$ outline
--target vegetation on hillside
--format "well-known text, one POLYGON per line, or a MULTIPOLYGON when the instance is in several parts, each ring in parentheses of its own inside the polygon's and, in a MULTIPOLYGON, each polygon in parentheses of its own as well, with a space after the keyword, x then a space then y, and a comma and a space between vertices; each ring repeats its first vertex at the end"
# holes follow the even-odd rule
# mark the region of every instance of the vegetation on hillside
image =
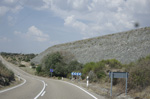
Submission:
POLYGON ((109 60, 104 60, 97 62, 92 62, 85 64, 82 70, 83 75, 82 76, 84 79, 88 74, 90 82, 94 82, 101 81, 105 79, 106 80, 105 78, 109 78, 107 76, 110 70, 111 71, 113 69, 117 69, 117 70, 122 68, 122 65, 118 60, 114 59, 107 59, 109 60))
POLYGON ((71 72, 75 71, 79 71, 82 70, 82 66, 84 66, 78 62, 74 60, 69 62, 68 61, 66 62, 67 61, 63 60, 67 58, 61 54, 63 53, 57 52, 56 53, 52 53, 48 55, 43 59, 42 64, 39 65, 36 69, 38 75, 46 76, 50 76, 50 69, 53 69, 54 73, 53 71, 53 76, 62 77, 67 77, 67 74, 68 76, 71 72))
POLYGON ((19 65, 20 65, 20 63, 21 61, 30 62, 30 60, 34 58, 34 57, 38 55, 31 53, 33 54, 25 54, 17 53, 13 53, 1 52, 0 54, 8 61, 14 64, 19 65))
POLYGON ((135 89, 139 90, 139 91, 144 89, 149 86, 150 86, 150 56, 148 56, 144 58, 140 58, 137 62, 132 64, 132 66, 128 65, 127 67, 127 71, 128 69, 130 74, 129 79, 129 88, 131 89, 135 89))
MULTIPOLYGON (((65 52, 54 52, 56 53, 52 53, 44 57, 41 64, 39 64, 36 68, 36 73, 37 75, 46 76, 50 76, 50 69, 53 69, 53 76, 55 76, 59 78, 62 77, 66 77, 70 78, 71 76, 71 72, 81 72, 82 74, 82 78, 83 80, 86 79, 86 76, 89 76, 89 80, 90 82, 105 83, 110 83, 109 73, 110 71, 117 72, 127 72, 129 73, 128 86, 128 91, 132 91, 136 92, 141 91, 148 87, 150 87, 150 55, 144 58, 141 58, 135 62, 133 62, 129 64, 123 64, 117 60, 115 59, 102 60, 98 62, 90 62, 83 65, 74 59, 74 55, 73 57, 72 54, 65 52)), ((2 86, 9 85, 10 80, 11 81, 14 80, 14 76, 13 72, 9 70, 0 62, 0 85, 4 85, 2 86)), ((1 54, 3 57, 10 59, 16 59, 13 61, 19 60, 23 60, 26 58, 30 59, 29 60, 34 57, 36 56, 32 54, 27 55, 23 55, 25 56, 24 58, 20 56, 18 55, 20 54, 2 53, 1 54), (17 58, 14 56, 18 56, 17 58)), ((122 88, 124 93, 125 81, 122 79, 114 79, 113 82, 114 85, 119 86, 121 85, 121 90, 122 88)), ((33 66, 35 66, 34 62, 30 64, 33 66)), ((150 92, 150 89, 149 91, 146 92, 150 92)))
MULTIPOLYGON (((43 59, 42 64, 39 65, 36 69, 38 75, 49 76, 50 76, 50 68, 54 70, 53 75, 53 76, 62 77, 71 77, 71 72, 81 72, 82 74, 82 79, 86 79, 86 76, 89 76, 89 81, 92 82, 110 83, 109 73, 110 71, 117 72, 127 72, 129 73, 128 86, 128 91, 132 90, 136 90, 137 91, 142 90, 149 86, 150 86, 150 56, 148 56, 144 58, 140 58, 137 62, 133 62, 129 64, 123 64, 117 60, 116 59, 112 59, 104 60, 97 62, 93 62, 87 63, 83 65, 76 61, 65 62, 64 57, 60 52, 55 52, 57 53, 52 53, 48 55, 43 59)), ((121 90, 123 88, 125 83, 124 79, 114 79, 113 82, 114 85, 122 85, 122 86, 121 90)))
POLYGON ((5 66, 0 60, 0 88, 2 86, 6 86, 10 84, 10 82, 15 80, 14 77, 14 73, 12 71, 5 67, 5 66))

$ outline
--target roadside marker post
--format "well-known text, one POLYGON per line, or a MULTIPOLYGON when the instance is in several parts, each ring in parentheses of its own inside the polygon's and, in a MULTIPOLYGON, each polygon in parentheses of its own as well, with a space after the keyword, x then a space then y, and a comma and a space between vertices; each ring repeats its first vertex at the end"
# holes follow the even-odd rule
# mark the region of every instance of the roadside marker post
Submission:
POLYGON ((126 84, 125 91, 125 95, 127 95, 127 86, 128 76, 128 72, 109 72, 109 76, 111 79, 111 85, 110 96, 112 96, 112 90, 113 82, 113 78, 126 78, 126 84))
POLYGON ((89 84, 89 79, 88 81, 89 77, 88 75, 87 78, 87 88, 89 84))

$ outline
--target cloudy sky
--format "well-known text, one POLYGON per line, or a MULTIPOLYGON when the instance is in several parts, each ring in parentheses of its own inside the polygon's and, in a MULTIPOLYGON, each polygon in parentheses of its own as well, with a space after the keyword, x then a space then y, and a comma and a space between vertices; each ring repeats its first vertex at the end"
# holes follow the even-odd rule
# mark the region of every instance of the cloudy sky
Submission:
POLYGON ((150 0, 0 0, 0 52, 6 52, 29 53, 39 53, 45 50, 49 47, 54 45, 68 42, 73 41, 80 40, 92 37, 100 36, 109 34, 114 33, 135 29, 134 23, 138 22, 140 25, 140 27, 146 27, 150 26, 150 0))

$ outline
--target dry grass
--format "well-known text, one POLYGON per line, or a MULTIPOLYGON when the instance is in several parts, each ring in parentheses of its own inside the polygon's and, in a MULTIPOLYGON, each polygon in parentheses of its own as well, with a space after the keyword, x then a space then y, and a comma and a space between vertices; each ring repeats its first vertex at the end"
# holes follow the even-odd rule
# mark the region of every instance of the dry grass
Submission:
POLYGON ((36 70, 32 68, 28 67, 30 66, 24 66, 26 67, 21 67, 19 68, 26 72, 30 74, 35 75, 36 70))

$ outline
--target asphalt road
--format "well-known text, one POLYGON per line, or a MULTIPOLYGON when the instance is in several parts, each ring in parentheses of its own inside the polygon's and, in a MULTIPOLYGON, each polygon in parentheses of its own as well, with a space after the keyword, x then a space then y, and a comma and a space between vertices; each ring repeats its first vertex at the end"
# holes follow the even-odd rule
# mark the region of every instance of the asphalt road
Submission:
POLYGON ((6 61, 0 56, 0 60, 2 60, 2 61, 6 66, 14 71, 14 73, 23 79, 23 83, 19 85, 15 86, 15 88, 3 90, 0 90, 0 99, 104 99, 104 97, 98 95, 87 91, 84 89, 71 83, 59 80, 56 80, 47 78, 39 77, 32 75, 29 74, 23 71, 16 66, 6 61))

